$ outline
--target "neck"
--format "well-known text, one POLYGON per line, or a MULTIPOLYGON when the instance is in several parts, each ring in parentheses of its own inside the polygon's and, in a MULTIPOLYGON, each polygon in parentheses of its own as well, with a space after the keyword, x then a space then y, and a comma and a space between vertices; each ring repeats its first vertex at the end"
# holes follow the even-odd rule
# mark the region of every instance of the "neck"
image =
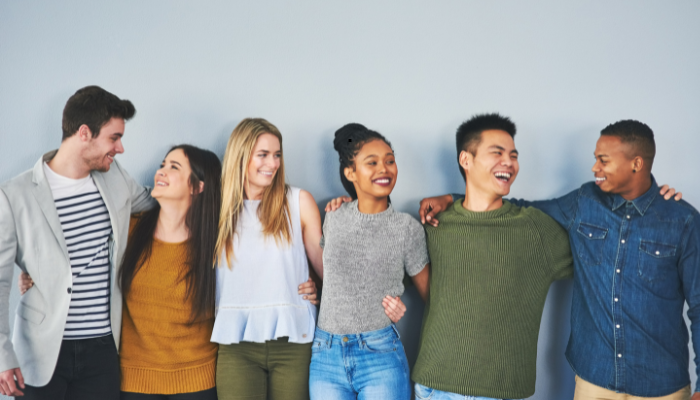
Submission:
POLYGON ((385 211, 388 207, 388 197, 383 197, 379 198, 371 196, 362 195, 358 192, 358 209, 361 213, 366 214, 376 214, 385 211))
POLYGON ((630 183, 630 188, 623 193, 619 193, 621 197, 625 199, 630 201, 635 199, 639 197, 645 193, 651 188, 652 184, 651 174, 649 173, 642 174, 640 170, 639 177, 635 177, 630 183))
POLYGON ((246 184, 246 187, 244 192, 246 200, 261 200, 265 189, 264 187, 259 187, 246 184))
POLYGON ((465 199, 462 204, 465 209, 474 212, 483 212, 495 210, 503 206, 503 200, 502 196, 496 195, 488 195, 473 187, 467 182, 467 187, 465 193, 465 199))
POLYGON ((89 167, 84 163, 80 154, 74 147, 71 142, 70 138, 62 143, 54 157, 48 162, 48 164, 52 171, 62 176, 72 179, 81 179, 87 177, 91 171, 89 167))
POLYGON ((186 224, 186 216, 190 205, 182 202, 159 201, 161 207, 158 218, 156 229, 154 236, 161 241, 176 243, 183 242, 189 238, 189 231, 186 224))

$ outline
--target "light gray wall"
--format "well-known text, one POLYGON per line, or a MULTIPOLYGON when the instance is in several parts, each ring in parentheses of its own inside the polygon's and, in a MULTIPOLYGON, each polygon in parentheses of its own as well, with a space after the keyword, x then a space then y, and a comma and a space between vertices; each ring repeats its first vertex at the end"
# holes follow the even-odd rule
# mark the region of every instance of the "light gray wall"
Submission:
MULTIPOLYGON (((310 190, 321 207, 330 198, 344 193, 337 177, 337 156, 332 150, 332 132, 346 122, 357 121, 383 133, 394 143, 401 174, 392 199, 397 208, 416 215, 418 201, 425 196, 463 190, 455 159, 452 136, 459 123, 477 112, 499 111, 514 118, 520 129, 515 141, 521 153, 521 172, 511 194, 537 200, 560 195, 591 179, 592 154, 598 133, 607 124, 626 117, 643 120, 655 130, 659 150, 654 170, 657 179, 681 189, 689 202, 700 205, 697 152, 700 147, 700 24, 700 2, 694 1, 462 1, 421 2, 417 1, 213 1, 203 2, 162 0, 106 2, 82 1, 0 1, 0 182, 30 168, 42 153, 59 145, 61 113, 65 101, 77 88, 94 83, 134 102, 138 111, 124 138, 126 153, 118 157, 138 181, 148 185, 168 146, 185 142, 213 149, 221 156, 228 136, 240 118, 263 116, 282 129, 289 183, 310 190)), ((553 284, 545 309, 539 345, 537 399, 568 399, 573 394, 573 375, 563 356, 569 329, 570 282, 553 284)), ((411 311, 400 324, 411 361, 414 357, 423 306, 414 291, 403 297, 411 311)))

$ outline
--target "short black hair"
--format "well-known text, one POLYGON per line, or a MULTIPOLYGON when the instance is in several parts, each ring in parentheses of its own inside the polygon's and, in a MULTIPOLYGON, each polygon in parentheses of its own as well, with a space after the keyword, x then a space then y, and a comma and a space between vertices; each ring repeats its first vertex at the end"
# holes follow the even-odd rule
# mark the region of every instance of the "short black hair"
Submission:
POLYGON ((630 144, 634 152, 632 157, 641 156, 650 169, 654 160, 656 151, 653 131, 649 126, 639 121, 633 120, 621 120, 607 126, 601 132, 601 136, 613 136, 617 137, 624 143, 630 144))
POLYGON ((391 144, 384 136, 377 132, 369 129, 363 125, 358 123, 349 123, 340 128, 335 132, 333 145, 339 156, 340 168, 339 168, 341 183, 353 200, 357 199, 357 194, 353 183, 348 180, 344 173, 344 169, 350 167, 354 167, 355 157, 360 151, 364 144, 374 140, 383 140, 391 149, 391 144))
MULTIPOLYGON (((486 114, 478 114, 473 116, 468 120, 462 123, 458 128, 456 134, 457 159, 459 164, 459 156, 462 151, 467 151, 473 155, 476 155, 476 149, 481 141, 481 135, 483 131, 490 130, 501 130, 506 132, 513 138, 516 133, 516 126, 509 118, 496 113, 490 113, 486 114)), ((466 180, 466 175, 464 169, 459 165, 460 172, 466 180)))
POLYGON ((93 138, 98 136, 101 128, 113 118, 120 118, 126 121, 132 118, 136 111, 132 103, 128 100, 123 100, 98 86, 87 86, 76 91, 68 100, 63 110, 62 129, 63 132, 62 141, 74 135, 83 124, 88 126, 91 132, 93 138))

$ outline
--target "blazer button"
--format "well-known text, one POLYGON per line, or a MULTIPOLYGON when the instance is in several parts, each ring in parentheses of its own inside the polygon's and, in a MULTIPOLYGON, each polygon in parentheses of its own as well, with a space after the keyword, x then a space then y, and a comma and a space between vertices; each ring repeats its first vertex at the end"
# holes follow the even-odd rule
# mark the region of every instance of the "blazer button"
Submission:
POLYGON ((67 288, 67 293, 70 294, 72 293, 72 289, 71 288, 67 288))

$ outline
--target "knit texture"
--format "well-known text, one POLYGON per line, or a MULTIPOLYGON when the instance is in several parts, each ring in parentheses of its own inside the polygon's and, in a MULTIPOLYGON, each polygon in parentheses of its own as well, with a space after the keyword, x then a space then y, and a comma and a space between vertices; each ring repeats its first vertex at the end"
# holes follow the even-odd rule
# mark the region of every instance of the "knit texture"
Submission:
POLYGON ((184 279, 187 243, 165 243, 154 239, 151 257, 139 270, 134 277, 130 291, 124 300, 120 358, 122 391, 152 394, 171 394, 195 392, 215 387, 215 370, 218 344, 210 342, 214 317, 189 324, 191 302, 185 299, 186 283, 184 279))
POLYGON ((340 209, 326 214, 321 244, 323 248, 324 278, 323 294, 318 326, 322 330, 335 334, 352 334, 382 329, 392 323, 385 313, 381 301, 386 296, 399 296, 404 292, 403 280, 404 272, 411 276, 418 274, 429 261, 427 251, 424 231, 420 223, 407 214, 395 211, 391 205, 385 211, 375 214, 366 214, 359 212, 357 200, 343 205, 340 209))
POLYGON ((440 222, 437 228, 425 225, 431 264, 431 279, 429 300, 425 310, 418 358, 411 377, 414 381, 434 389, 466 395, 496 398, 528 398, 535 392, 537 345, 541 316, 551 281, 573 276, 572 258, 567 233, 558 223, 537 209, 517 207, 506 201, 501 208, 487 212, 472 212, 463 208, 461 198, 437 217, 440 222))

